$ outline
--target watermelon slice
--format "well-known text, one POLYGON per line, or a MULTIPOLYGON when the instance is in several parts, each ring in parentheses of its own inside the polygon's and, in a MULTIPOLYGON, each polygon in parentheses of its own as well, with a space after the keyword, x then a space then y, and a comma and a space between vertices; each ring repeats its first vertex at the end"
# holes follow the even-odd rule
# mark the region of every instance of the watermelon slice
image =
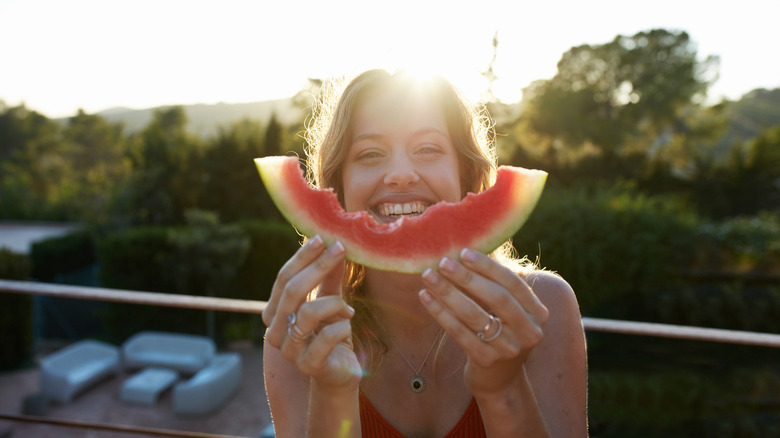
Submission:
POLYGON ((285 218, 301 233, 309 237, 319 234, 327 245, 339 241, 344 245, 348 259, 365 266, 385 270, 412 273, 418 273, 435 266, 446 256, 456 259, 463 248, 470 248, 486 253, 491 252, 518 231, 525 222, 538 201, 547 177, 546 172, 507 166, 499 166, 495 185, 478 194, 468 193, 459 203, 441 202, 428 207, 420 216, 405 216, 393 222, 380 224, 365 211, 346 213, 332 190, 318 190, 311 187, 305 179, 297 157, 287 156, 270 156, 254 160, 271 197, 285 218))

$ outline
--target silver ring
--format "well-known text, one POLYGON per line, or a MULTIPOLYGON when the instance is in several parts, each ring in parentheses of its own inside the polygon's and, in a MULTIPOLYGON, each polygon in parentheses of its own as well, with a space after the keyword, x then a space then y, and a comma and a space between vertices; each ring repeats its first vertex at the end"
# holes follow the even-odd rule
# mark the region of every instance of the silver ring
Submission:
POLYGON ((476 335, 481 341, 485 342, 489 342, 497 338, 500 334, 502 330, 502 324, 499 318, 489 314, 489 321, 485 325, 482 330, 477 333, 476 335), (492 328, 494 321, 497 325, 497 328, 494 334, 488 337, 485 337, 485 334, 492 328))
POLYGON ((287 332, 289 338, 296 342, 303 342, 313 335, 314 332, 304 333, 297 324, 297 317, 296 313, 291 313, 288 317, 288 328, 287 332))

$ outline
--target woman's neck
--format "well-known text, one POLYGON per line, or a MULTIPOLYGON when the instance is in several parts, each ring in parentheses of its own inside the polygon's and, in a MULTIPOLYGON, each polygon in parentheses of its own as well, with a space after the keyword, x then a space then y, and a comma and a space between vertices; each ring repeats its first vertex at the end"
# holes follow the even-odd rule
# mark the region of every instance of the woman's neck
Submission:
POLYGON ((420 337, 429 332, 437 332, 440 328, 436 322, 428 313, 419 301, 418 292, 424 288, 420 274, 407 274, 367 269, 365 283, 365 295, 376 307, 377 312, 375 316, 385 330, 387 334, 397 339, 409 336, 420 337))

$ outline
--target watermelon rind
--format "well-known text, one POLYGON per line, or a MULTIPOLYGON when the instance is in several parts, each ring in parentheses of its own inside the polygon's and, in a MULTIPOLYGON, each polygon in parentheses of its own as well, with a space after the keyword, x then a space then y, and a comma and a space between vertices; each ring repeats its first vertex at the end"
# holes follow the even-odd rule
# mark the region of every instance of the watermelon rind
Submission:
POLYGON ((382 270, 410 273, 419 273, 428 268, 436 268, 444 256, 456 259, 463 248, 470 248, 485 253, 490 253, 514 235, 527 220, 539 200, 546 181, 547 172, 508 166, 500 166, 494 186, 478 194, 469 193, 458 203, 441 202, 427 208, 423 214, 415 217, 403 217, 392 223, 379 224, 366 212, 345 212, 332 189, 313 189, 305 179, 297 156, 270 156, 255 159, 257 168, 270 196, 283 216, 304 236, 320 235, 328 246, 339 240, 345 247, 347 259, 365 266, 382 270))

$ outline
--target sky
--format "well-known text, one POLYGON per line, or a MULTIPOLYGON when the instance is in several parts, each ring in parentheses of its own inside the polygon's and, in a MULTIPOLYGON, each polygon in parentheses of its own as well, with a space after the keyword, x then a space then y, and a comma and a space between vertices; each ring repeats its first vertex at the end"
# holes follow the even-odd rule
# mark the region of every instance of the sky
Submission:
POLYGON ((780 62, 775 54, 780 37, 780 0, 656 0, 652 1, 608 0, 475 0, 453 1, 397 0, 320 0, 314 1, 270 0, 0 0, 0 99, 8 105, 23 105, 51 117, 67 117, 80 109, 92 113, 115 107, 145 108, 175 104, 252 102, 292 96, 307 85, 307 79, 356 74, 370 68, 411 68, 446 75, 474 101, 489 87, 482 74, 493 57, 492 36, 498 35, 493 92, 502 102, 520 102, 523 88, 535 80, 553 78, 560 55, 578 44, 605 44, 618 35, 631 35, 654 28, 687 31, 696 45, 700 59, 713 54, 720 58, 719 78, 710 91, 710 100, 735 99, 756 88, 780 88, 780 62))

